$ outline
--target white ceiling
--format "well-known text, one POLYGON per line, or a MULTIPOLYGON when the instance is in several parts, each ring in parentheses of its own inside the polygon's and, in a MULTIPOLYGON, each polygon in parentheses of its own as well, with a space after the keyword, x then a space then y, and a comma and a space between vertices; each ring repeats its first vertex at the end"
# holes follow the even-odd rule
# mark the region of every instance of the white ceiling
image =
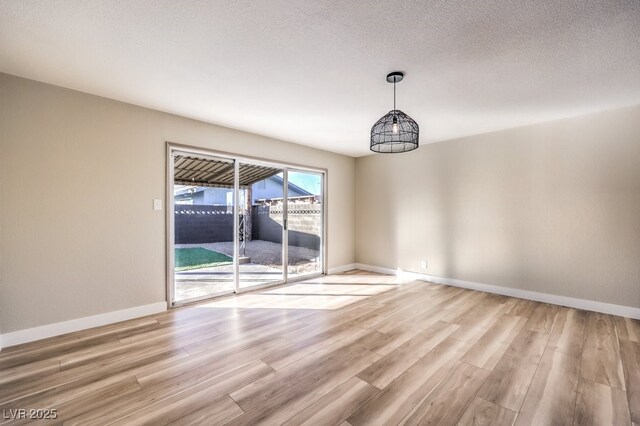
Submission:
POLYGON ((640 103, 640 1, 537 0, 447 1, 214 0, 206 1, 148 0, 1 0, 0 5, 0 71, 193 118, 355 156, 368 154, 370 126, 392 107, 392 91, 384 76, 395 69, 407 72, 405 80, 398 86, 398 108, 413 117, 421 127, 421 144, 601 110, 640 103))

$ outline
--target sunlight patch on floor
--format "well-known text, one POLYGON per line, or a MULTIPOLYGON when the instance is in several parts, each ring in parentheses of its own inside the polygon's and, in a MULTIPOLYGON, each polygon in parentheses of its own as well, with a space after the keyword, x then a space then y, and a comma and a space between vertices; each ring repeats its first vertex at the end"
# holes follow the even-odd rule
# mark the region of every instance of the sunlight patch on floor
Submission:
POLYGON ((379 294, 396 289, 403 282, 392 276, 354 274, 355 275, 335 275, 319 277, 302 282, 263 290, 258 292, 239 295, 209 302, 198 305, 198 307, 215 308, 242 308, 265 309, 305 309, 332 310, 341 308, 379 294))

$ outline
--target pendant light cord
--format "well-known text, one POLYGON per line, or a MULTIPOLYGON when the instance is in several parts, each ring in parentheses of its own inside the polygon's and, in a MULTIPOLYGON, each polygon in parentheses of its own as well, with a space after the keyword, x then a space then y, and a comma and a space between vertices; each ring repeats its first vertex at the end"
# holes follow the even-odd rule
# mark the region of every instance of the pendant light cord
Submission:
POLYGON ((393 85, 394 91, 394 110, 396 110, 396 77, 394 77, 394 83, 393 81, 394 87, 393 85))

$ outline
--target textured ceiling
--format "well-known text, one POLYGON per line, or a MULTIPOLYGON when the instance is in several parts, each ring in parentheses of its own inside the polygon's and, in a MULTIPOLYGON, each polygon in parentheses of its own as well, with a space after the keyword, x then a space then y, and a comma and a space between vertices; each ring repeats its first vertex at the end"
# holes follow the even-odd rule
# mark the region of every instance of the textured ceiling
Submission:
POLYGON ((384 77, 388 71, 405 70, 406 78, 398 87, 398 107, 420 123, 422 144, 601 110, 640 103, 640 1, 539 0, 449 1, 311 1, 277 0, 262 1, 88 0, 1 0, 0 5, 0 71, 285 140, 357 156, 367 154, 370 126, 392 107, 392 92, 384 77))

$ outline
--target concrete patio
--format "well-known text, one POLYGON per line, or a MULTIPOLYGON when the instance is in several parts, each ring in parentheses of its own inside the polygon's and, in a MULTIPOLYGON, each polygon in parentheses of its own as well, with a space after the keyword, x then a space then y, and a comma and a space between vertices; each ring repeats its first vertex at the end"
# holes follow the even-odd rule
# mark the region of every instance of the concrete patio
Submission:
MULTIPOLYGON (((251 262, 239 265, 240 279, 240 288, 244 288, 282 281, 282 244, 259 240, 253 240, 246 243, 245 249, 240 251, 240 257, 249 257, 251 262)), ((222 265, 220 266, 203 268, 177 272, 175 274, 175 300, 180 301, 210 295, 234 291, 233 270, 233 265, 222 265)), ((295 277, 321 271, 318 251, 302 247, 289 246, 289 263, 288 278, 295 277)), ((232 257, 233 253, 233 242, 218 242, 216 243, 186 244, 176 244, 175 248, 185 248, 200 247, 222 253, 232 257)))

